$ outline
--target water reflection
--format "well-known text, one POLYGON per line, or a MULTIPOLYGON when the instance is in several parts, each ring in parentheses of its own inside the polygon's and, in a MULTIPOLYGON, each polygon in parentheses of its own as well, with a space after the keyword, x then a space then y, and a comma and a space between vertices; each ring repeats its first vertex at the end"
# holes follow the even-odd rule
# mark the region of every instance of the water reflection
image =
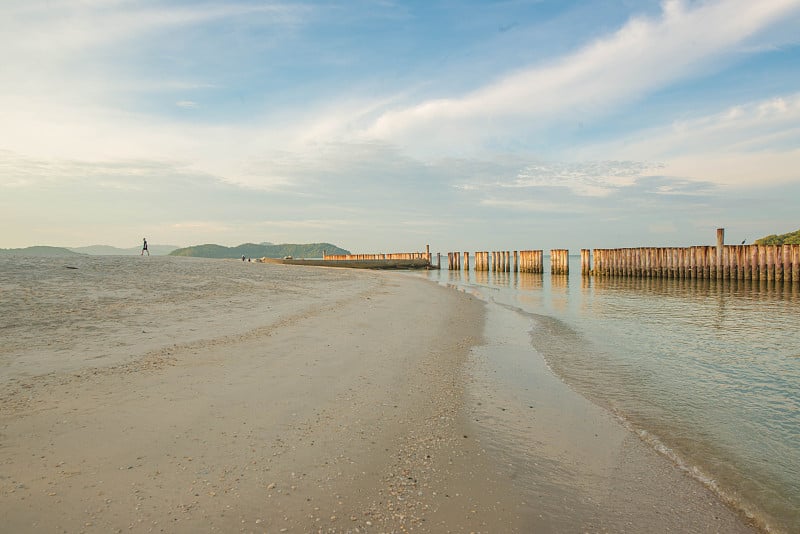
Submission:
POLYGON ((449 279, 480 292, 482 298, 526 312, 534 321, 531 343, 567 383, 597 403, 615 410, 632 424, 734 493, 731 497, 763 513, 775 525, 800 525, 800 374, 800 284, 742 280, 595 277, 581 276, 577 266, 571 266, 571 276, 543 274, 475 272, 457 274, 431 273, 433 279, 449 279))

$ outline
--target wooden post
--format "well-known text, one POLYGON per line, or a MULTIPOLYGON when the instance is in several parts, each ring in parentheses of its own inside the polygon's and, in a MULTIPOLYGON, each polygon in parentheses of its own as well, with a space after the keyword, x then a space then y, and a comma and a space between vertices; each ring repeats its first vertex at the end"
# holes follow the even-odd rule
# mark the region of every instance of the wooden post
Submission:
POLYGON ((469 271, 469 253, 465 251, 464 254, 464 271, 467 272, 469 271))
POLYGON ((767 281, 775 281, 775 251, 776 247, 773 245, 768 245, 765 247, 766 251, 766 259, 767 281))
POLYGON ((783 269, 784 283, 792 283, 792 245, 783 244, 783 269))
POLYGON ((747 247, 744 245, 739 245, 737 252, 737 273, 739 280, 744 280, 749 278, 747 268, 746 255, 746 251, 747 247))
POLYGON ((724 280, 731 280, 731 259, 736 256, 732 254, 731 247, 723 247, 722 251, 723 255, 722 262, 722 272, 720 277, 724 280))
POLYGON ((719 266, 720 259, 718 255, 719 251, 717 247, 713 248, 709 248, 708 252, 709 256, 709 279, 716 279, 718 274, 721 270, 719 266))
POLYGON ((721 279, 723 277, 724 272, 723 267, 723 258, 724 236, 725 232, 724 228, 718 228, 716 231, 716 236, 717 240, 716 247, 716 263, 714 271, 714 277, 721 279))
POLYGON ((796 283, 800 282, 800 245, 796 244, 792 246, 792 282, 796 283))

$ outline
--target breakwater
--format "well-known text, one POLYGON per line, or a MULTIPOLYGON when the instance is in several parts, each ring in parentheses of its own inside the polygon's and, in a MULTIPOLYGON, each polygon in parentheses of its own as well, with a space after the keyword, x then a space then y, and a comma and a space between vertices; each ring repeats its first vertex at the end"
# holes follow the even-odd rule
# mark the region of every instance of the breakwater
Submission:
MULTIPOLYGON (((800 283, 800 245, 793 244, 777 245, 724 245, 724 229, 717 229, 717 245, 704 245, 684 247, 640 247, 580 249, 580 270, 582 276, 607 277, 739 280, 763 281, 781 283, 800 283)), ((519 251, 479 251, 474 253, 474 271, 543 273, 544 250, 523 250, 519 251)), ((550 273, 556 275, 569 275, 569 249, 550 249, 550 273)), ((449 270, 470 270, 469 253, 449 252, 447 266, 449 270)))
MULTIPOLYGON (((800 245, 724 245, 724 228, 717 230, 717 245, 703 245, 684 247, 637 247, 580 249, 580 271, 582 276, 603 277, 689 279, 745 280, 784 283, 800 283, 800 245)), ((544 273, 544 250, 530 250, 480 251, 472 252, 456 251, 446 252, 446 266, 447 270, 505 273, 544 273)), ((344 266, 368 265, 372 268, 442 268, 442 254, 438 252, 434 263, 429 244, 424 252, 333 255, 324 255, 322 264, 344 266)), ((551 249, 549 253, 550 273, 554 275, 569 275, 569 249, 551 249)))
MULTIPOLYGON (((613 277, 698 279, 744 280, 786 282, 800 282, 800 245, 725 245, 721 246, 659 247, 640 247, 605 249, 580 249, 581 274, 585 276, 613 277)), ((543 250, 533 251, 518 251, 474 252, 474 271, 543 273, 543 250)), ((550 253, 550 274, 569 275, 569 249, 552 249, 550 253)), ((452 252, 448 256, 447 269, 452 270, 469 270, 469 256, 464 253, 452 252)))

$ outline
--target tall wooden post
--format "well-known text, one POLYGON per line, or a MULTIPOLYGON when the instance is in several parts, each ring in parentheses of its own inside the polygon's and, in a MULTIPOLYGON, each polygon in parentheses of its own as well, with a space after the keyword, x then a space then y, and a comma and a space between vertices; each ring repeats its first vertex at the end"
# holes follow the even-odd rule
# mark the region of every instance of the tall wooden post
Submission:
POLYGON ((724 273, 723 260, 724 236, 725 232, 724 228, 718 228, 716 231, 717 242, 716 245, 716 256, 715 277, 721 279, 724 273))

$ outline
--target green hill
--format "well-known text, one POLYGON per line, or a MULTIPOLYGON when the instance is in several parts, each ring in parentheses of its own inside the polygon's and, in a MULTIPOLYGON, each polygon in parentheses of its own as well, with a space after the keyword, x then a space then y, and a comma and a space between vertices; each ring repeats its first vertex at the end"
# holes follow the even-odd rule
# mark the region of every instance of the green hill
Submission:
POLYGON ((78 256, 83 254, 81 254, 74 252, 66 248, 46 246, 31 246, 31 247, 12 249, 0 249, 0 255, 16 255, 25 256, 48 257, 78 256))
POLYGON ((227 247, 214 244, 199 245, 173 250, 169 255, 176 256, 213 258, 240 258, 244 256, 251 258, 267 257, 272 258, 282 258, 288 256, 296 258, 322 258, 323 251, 329 254, 349 254, 350 252, 329 243, 295 244, 262 244, 247 243, 234 247, 227 247))
POLYGON ((755 241, 755 244, 760 245, 772 245, 795 244, 800 244, 800 230, 797 231, 779 235, 775 235, 775 234, 763 237, 755 241))

